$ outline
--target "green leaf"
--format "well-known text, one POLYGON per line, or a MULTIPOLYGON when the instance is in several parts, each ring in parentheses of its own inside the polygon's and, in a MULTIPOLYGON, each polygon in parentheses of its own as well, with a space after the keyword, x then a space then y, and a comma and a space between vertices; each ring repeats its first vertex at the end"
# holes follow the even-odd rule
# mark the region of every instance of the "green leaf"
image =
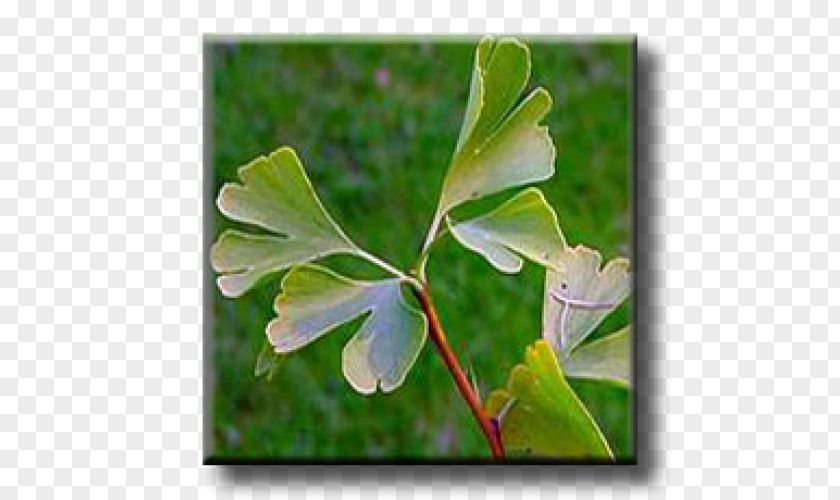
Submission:
POLYGON ((489 139, 474 149, 458 152, 445 179, 441 198, 440 213, 445 213, 464 202, 480 198, 509 188, 547 179, 554 174, 555 149, 547 128, 536 124, 550 111, 551 98, 545 89, 537 89, 497 128, 489 139))
POLYGON ((480 42, 476 52, 470 95, 457 147, 443 184, 442 192, 434 222, 434 229, 448 211, 466 201, 479 198, 509 188, 549 178, 554 172, 555 149, 547 128, 538 124, 551 108, 552 100, 547 91, 541 88, 536 89, 517 106, 518 101, 530 75, 530 56, 527 46, 512 38, 504 38, 496 43, 489 37, 480 42))
POLYGON ((211 248, 211 263, 215 271, 219 273, 218 286, 223 294, 230 297, 238 297, 256 284, 265 275, 283 270, 294 264, 311 261, 334 253, 357 253, 358 249, 345 235, 324 209, 309 181, 298 158, 292 149, 284 146, 266 157, 261 156, 238 170, 238 174, 242 184, 226 183, 220 191, 217 200, 218 209, 230 219, 266 229, 276 235, 254 235, 234 230, 225 231, 211 248))
POLYGON ((543 313, 543 337, 551 343, 561 359, 567 358, 573 349, 588 336, 609 313, 620 305, 629 294, 631 285, 628 260, 620 257, 611 261, 601 270, 601 253, 579 244, 576 248, 566 248, 560 257, 555 268, 547 268, 545 287, 545 299, 543 313))
POLYGON ((267 325, 267 337, 278 353, 291 352, 312 342, 335 328, 360 316, 367 315, 358 332, 345 346, 343 353, 343 372, 348 382, 360 393, 373 394, 378 387, 384 392, 391 392, 401 385, 423 346, 426 336, 426 319, 424 315, 407 304, 402 296, 400 279, 389 279, 378 281, 356 281, 337 274, 323 267, 308 264, 293 267, 282 281, 283 292, 275 300, 275 310, 278 316, 267 325))
POLYGON ((546 341, 540 340, 526 349, 525 364, 516 365, 511 372, 505 389, 494 391, 487 400, 486 407, 488 413, 500 423, 503 443, 506 453, 511 456, 546 457, 573 460, 613 460, 613 455, 605 438, 594 420, 566 380, 550 345, 546 341))
POLYGON ((461 244, 482 255, 495 267, 504 273, 515 273, 520 271, 523 263, 518 254, 544 266, 554 266, 565 248, 565 240, 559 227, 556 215, 538 188, 530 188, 521 192, 491 212, 476 218, 450 226, 451 233, 461 244))
POLYGON ((255 377, 266 376, 267 380, 271 380, 275 374, 279 366, 281 358, 274 351, 269 342, 264 342, 256 361, 254 372, 255 377))
POLYGON ((630 387, 631 373, 631 329, 629 325, 620 330, 591 342, 583 343, 571 353, 570 357, 563 361, 563 369, 568 377, 611 381, 626 387, 630 387))

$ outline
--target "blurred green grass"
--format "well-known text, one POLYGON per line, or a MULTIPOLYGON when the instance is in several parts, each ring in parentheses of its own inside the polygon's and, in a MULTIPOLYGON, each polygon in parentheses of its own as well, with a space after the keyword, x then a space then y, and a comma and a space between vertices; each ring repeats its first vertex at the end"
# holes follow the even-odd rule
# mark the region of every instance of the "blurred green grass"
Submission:
MULTIPOLYGON (((412 263, 423 241, 457 135, 468 94, 474 43, 449 41, 368 43, 357 40, 311 41, 291 38, 279 43, 209 41, 211 117, 211 198, 224 182, 236 180, 236 168, 285 144, 296 149, 326 208, 360 246, 403 268, 412 263)), ((341 459, 346 458, 467 458, 488 456, 485 442, 432 347, 428 342, 403 386, 393 394, 364 397, 353 392, 341 375, 341 349, 360 321, 341 328, 300 351, 285 357, 270 383, 252 375, 280 281, 277 275, 236 301, 211 290, 214 322, 211 364, 216 374, 212 406, 213 458, 341 459)), ((606 259, 630 253, 632 46, 628 41, 536 41, 528 41, 532 54, 531 88, 542 84, 556 101, 547 122, 558 147, 557 174, 539 186, 556 210, 569 244, 583 243, 601 251, 606 259)), ((539 337, 541 318, 542 272, 531 264, 515 277, 498 274, 484 260, 448 239, 436 249, 427 268, 441 319, 462 364, 473 368, 483 395, 505 383, 509 369, 521 360, 525 346, 539 337)), ((348 257, 333 257, 325 263, 355 277, 378 277, 379 271, 348 257)), ((609 317, 599 332, 610 332, 630 321, 628 304, 609 317)), ((472 214, 502 201, 513 193, 509 191, 461 211, 472 214)), ((628 416, 613 409, 605 417, 611 427, 629 426, 628 416)), ((213 237, 231 224, 215 213, 213 237)), ((591 399, 622 399, 584 387, 591 399)), ((629 442, 618 446, 626 455, 629 442)))

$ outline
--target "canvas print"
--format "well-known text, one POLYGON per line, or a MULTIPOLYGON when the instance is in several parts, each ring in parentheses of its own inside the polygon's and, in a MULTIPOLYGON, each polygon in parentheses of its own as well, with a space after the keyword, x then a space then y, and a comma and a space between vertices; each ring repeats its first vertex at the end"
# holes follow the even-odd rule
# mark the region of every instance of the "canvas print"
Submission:
POLYGON ((206 463, 409 462, 552 463, 635 463, 633 351, 633 126, 635 43, 633 38, 535 38, 487 36, 479 38, 206 38, 205 43, 206 162, 205 455, 206 463))

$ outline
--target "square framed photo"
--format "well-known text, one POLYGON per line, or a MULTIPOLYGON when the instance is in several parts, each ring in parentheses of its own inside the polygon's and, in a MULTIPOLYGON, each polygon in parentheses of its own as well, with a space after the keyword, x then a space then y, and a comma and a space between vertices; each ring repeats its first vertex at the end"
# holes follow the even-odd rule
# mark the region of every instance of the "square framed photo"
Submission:
POLYGON ((205 463, 636 463, 633 305, 635 38, 490 37, 468 38, 303 37, 205 38, 205 463))

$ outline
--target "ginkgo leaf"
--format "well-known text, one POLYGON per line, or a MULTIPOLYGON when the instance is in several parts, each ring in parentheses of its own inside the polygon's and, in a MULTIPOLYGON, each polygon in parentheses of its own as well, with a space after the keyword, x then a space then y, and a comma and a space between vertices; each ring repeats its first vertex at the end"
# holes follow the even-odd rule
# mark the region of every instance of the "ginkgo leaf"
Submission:
POLYGON ((525 363, 515 366, 509 376, 507 388, 492 392, 485 405, 489 415, 497 420, 501 429, 502 439, 506 454, 514 456, 547 457, 569 460, 613 460, 613 454, 605 438, 593 418, 569 385, 549 344, 541 340, 526 349, 525 363))
POLYGON ((565 240, 559 227, 556 214, 538 188, 530 188, 521 192, 491 212, 476 218, 455 224, 450 226, 451 234, 464 246, 482 255, 495 267, 504 273, 515 273, 521 270, 523 262, 518 254, 544 266, 555 266, 565 247, 565 240))
POLYGON ((424 315, 406 303, 401 293, 401 280, 396 278, 377 281, 359 281, 350 279, 319 266, 307 264, 293 267, 282 281, 282 292, 275 301, 275 310, 278 316, 268 324, 266 334, 276 352, 287 353, 307 345, 337 327, 363 315, 368 315, 358 331, 345 346, 343 353, 343 372, 350 385, 360 393, 373 394, 378 387, 384 392, 391 392, 403 382, 408 371, 415 361, 425 341, 426 335, 426 319, 424 315))
POLYGON ((631 329, 629 325, 620 330, 593 341, 582 344, 572 352, 570 356, 562 362, 567 377, 611 381, 629 388, 631 377, 631 329))
POLYGON ((629 261, 623 258, 618 258, 611 261, 602 269, 600 268, 602 259, 600 253, 579 244, 576 248, 566 248, 554 268, 549 267, 546 272, 544 308, 543 313, 543 337, 551 343, 561 359, 567 358, 573 349, 590 334, 609 313, 620 305, 629 294, 631 286, 631 276, 629 272, 629 261))
POLYGON ((462 151, 457 154, 444 181, 441 198, 440 212, 445 213, 461 203, 486 196, 509 188, 547 179, 554 174, 555 149, 547 128, 537 124, 550 110, 551 98, 547 91, 541 88, 532 92, 521 105, 506 118, 486 141, 472 149, 462 151))
POLYGON ((538 88, 517 105, 530 74, 530 56, 527 46, 512 38, 504 38, 497 42, 488 37, 481 41, 476 51, 470 94, 458 143, 443 184, 442 192, 432 226, 434 232, 447 212, 459 204, 510 188, 549 178, 554 174, 555 147, 546 127, 539 124, 551 108, 552 100, 546 89, 538 88))
POLYGON ((254 235, 234 230, 225 231, 211 248, 211 263, 215 271, 222 274, 218 280, 218 285, 223 294, 230 297, 239 297, 265 275, 285 269, 294 264, 306 262, 334 253, 357 253, 357 248, 330 217, 319 200, 298 158, 292 149, 283 147, 266 157, 262 156, 239 169, 238 174, 242 184, 228 183, 220 190, 217 200, 218 209, 230 219, 266 229, 276 235, 254 235))

